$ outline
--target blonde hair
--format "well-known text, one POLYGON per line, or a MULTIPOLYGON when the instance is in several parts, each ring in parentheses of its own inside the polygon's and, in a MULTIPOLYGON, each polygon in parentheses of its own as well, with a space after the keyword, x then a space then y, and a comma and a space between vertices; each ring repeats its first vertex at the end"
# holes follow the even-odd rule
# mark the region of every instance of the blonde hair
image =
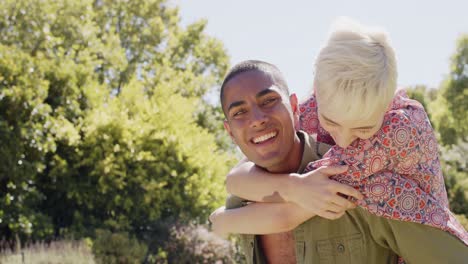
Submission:
POLYGON ((342 18, 335 25, 326 44, 321 50, 316 60, 314 84, 319 109, 324 107, 339 114, 345 118, 359 118, 364 119, 372 115, 377 111, 386 111, 396 91, 397 74, 396 59, 394 51, 389 42, 386 32, 382 30, 365 27, 351 20, 342 18))

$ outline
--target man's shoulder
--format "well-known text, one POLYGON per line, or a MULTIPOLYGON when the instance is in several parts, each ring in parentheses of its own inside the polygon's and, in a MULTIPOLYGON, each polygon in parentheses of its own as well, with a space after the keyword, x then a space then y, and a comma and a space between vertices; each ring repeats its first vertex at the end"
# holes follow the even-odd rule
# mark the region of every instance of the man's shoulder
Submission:
POLYGON ((329 150, 331 146, 327 144, 319 142, 316 139, 316 135, 311 135, 305 132, 306 131, 299 130, 298 133, 299 136, 304 143, 304 146, 303 155, 300 168, 298 172, 302 172, 306 168, 307 164, 314 161, 322 158, 325 153, 329 150))

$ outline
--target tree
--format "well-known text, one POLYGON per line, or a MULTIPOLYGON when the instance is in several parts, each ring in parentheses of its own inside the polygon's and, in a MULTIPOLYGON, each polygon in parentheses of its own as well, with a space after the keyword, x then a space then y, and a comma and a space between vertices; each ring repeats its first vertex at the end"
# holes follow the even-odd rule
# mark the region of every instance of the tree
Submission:
POLYGON ((52 130, 54 129, 57 120, 51 115, 52 109, 46 102, 48 81, 44 79, 45 75, 43 69, 47 65, 14 47, 0 45, 0 143, 0 152, 2 159, 0 166, 0 229, 3 235, 9 237, 19 233, 30 235, 38 227, 36 234, 39 238, 52 234, 51 220, 48 216, 35 209, 45 197, 37 185, 37 174, 43 172, 46 166, 44 162, 46 153, 56 151, 56 146, 52 130))
POLYGON ((50 238, 57 235, 69 235, 80 236, 93 235, 96 228, 127 232, 140 238, 153 229, 156 222, 171 218, 203 222, 209 212, 222 202, 223 178, 233 160, 226 152, 225 135, 222 131, 220 109, 207 103, 203 98, 219 84, 228 66, 228 59, 221 42, 203 33, 207 21, 198 21, 182 29, 177 8, 163 0, 29 1, 2 1, 0 13, 0 152, 5 159, 0 166, 0 232, 10 237, 16 234, 34 239, 50 238))
POLYGON ((451 64, 450 73, 439 89, 436 99, 429 104, 429 108, 434 126, 438 132, 440 140, 443 144, 441 156, 442 169, 445 177, 451 209, 456 213, 468 216, 468 165, 466 161, 466 156, 468 153, 468 116, 466 115, 468 102, 468 35, 461 36, 457 42, 455 52, 451 59, 451 64))
POLYGON ((443 173, 445 177, 445 181, 451 210, 455 213, 459 214, 463 214, 468 218, 468 163, 465 156, 468 155, 468 142, 460 142, 459 144, 451 146, 442 147, 441 160, 443 173))
POLYGON ((459 140, 467 142, 468 124, 468 117, 467 113, 468 99, 468 35, 462 35, 457 42, 456 50, 451 60, 451 65, 450 74, 443 84, 437 98, 431 105, 436 127, 440 134, 443 144, 448 145, 456 144, 459 140))

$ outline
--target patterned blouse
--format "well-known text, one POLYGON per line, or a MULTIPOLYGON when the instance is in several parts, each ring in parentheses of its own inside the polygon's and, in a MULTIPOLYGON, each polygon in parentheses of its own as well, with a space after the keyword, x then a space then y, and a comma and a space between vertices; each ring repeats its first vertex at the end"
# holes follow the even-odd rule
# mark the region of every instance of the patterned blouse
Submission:
POLYGON ((319 124, 315 94, 300 105, 300 128, 310 134, 316 134, 318 142, 326 143, 334 146, 324 155, 323 159, 310 163, 306 169, 310 170, 321 166, 346 163, 350 167, 346 173, 333 176, 334 180, 350 185, 362 192, 365 198, 359 205, 365 208, 370 212, 383 217, 424 224, 444 230, 456 236, 468 246, 468 233, 456 219, 450 210, 438 155, 438 144, 432 127, 423 106, 418 102, 408 98, 403 90, 399 90, 394 97, 391 108, 385 114, 382 126, 378 132, 368 139, 357 139, 351 145, 344 149, 335 144, 331 136, 319 124))

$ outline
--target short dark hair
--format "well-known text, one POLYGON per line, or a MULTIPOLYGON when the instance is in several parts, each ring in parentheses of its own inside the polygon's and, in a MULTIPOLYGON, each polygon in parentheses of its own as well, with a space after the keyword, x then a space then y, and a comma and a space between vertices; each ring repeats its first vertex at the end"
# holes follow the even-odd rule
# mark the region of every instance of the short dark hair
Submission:
POLYGON ((253 71, 258 71, 264 73, 268 75, 272 78, 274 84, 278 85, 279 88, 286 92, 287 95, 289 95, 289 90, 287 84, 283 75, 279 69, 274 65, 263 61, 255 60, 248 60, 240 62, 233 67, 231 69, 227 74, 221 86, 220 93, 220 101, 222 107, 224 100, 224 90, 227 83, 236 76, 242 73, 253 71))

